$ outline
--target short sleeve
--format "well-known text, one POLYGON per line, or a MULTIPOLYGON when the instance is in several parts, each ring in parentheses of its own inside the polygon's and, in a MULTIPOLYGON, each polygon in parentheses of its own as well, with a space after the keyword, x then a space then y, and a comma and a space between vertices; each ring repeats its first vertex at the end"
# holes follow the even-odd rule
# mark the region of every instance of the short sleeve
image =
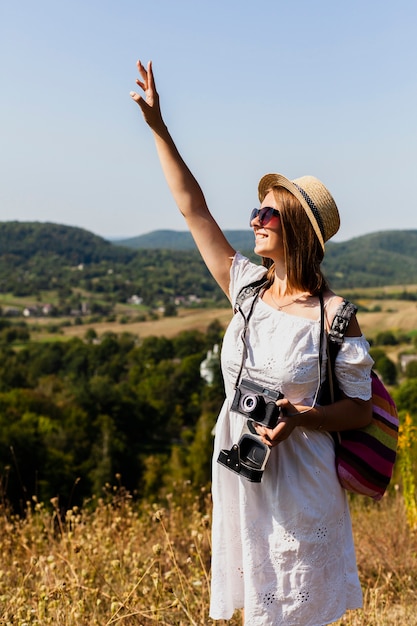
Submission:
POLYGON ((335 372, 340 388, 348 397, 366 400, 371 399, 371 380, 370 373, 374 362, 369 353, 369 344, 363 335, 360 337, 345 337, 336 359, 335 368, 335 372))
POLYGON ((229 292, 231 301, 234 306, 237 296, 242 288, 261 278, 262 276, 266 274, 266 268, 261 265, 257 265, 237 251, 234 257, 230 271, 230 281, 229 292))

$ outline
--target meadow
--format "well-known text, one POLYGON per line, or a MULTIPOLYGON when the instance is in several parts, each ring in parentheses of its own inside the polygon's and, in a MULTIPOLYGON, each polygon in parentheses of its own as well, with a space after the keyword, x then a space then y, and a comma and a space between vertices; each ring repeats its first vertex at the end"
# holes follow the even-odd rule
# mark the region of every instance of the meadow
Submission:
MULTIPOLYGON (((225 328, 231 318, 232 314, 231 308, 227 306, 220 308, 179 308, 177 316, 169 317, 160 316, 155 319, 140 321, 135 321, 136 313, 133 307, 119 306, 115 308, 117 313, 115 321, 89 321, 88 317, 84 319, 82 324, 73 324, 70 319, 67 324, 60 329, 63 338, 78 337, 83 338, 88 329, 94 329, 98 336, 108 332, 120 333, 125 332, 131 333, 140 337, 161 336, 172 337, 185 330, 198 330, 204 332, 208 326, 213 320, 218 320, 225 328)), ((367 337, 372 338, 379 332, 390 330, 396 332, 400 330, 405 333, 411 332, 417 329, 417 303, 413 301, 390 299, 383 300, 372 297, 372 292, 358 298, 349 298, 367 311, 359 311, 358 317, 362 330, 367 337)), ((48 326, 52 321, 47 318, 31 318, 30 323, 36 332, 34 336, 38 339, 48 335, 48 326)))
MULTIPOLYGON (((56 499, 46 506, 34 500, 28 503, 25 516, 15 517, 2 508, 0 518, 0 547, 2 558, 0 569, 0 624, 7 626, 108 626, 115 624, 122 626, 195 626, 226 623, 208 619, 210 567, 210 533, 211 503, 209 491, 203 488, 198 495, 189 483, 179 485, 160 502, 136 504, 121 486, 107 487, 106 492, 83 507, 60 512, 56 499)), ((409 529, 402 494, 395 488, 379 503, 354 496, 350 499, 359 571, 364 595, 364 609, 348 613, 336 626, 412 626, 417 624, 417 534, 409 529)), ((228 625, 237 626, 242 622, 237 611, 228 625)))

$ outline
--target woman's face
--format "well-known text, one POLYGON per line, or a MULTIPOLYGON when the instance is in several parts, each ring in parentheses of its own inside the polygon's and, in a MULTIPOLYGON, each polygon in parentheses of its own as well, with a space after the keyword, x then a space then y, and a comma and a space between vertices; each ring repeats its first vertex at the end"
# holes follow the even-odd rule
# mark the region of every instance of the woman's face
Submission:
MULTIPOLYGON (((251 222, 255 237, 255 245, 254 252, 261 256, 275 260, 277 257, 282 256, 283 251, 282 238, 282 231, 281 220, 279 216, 273 215, 267 223, 263 223, 259 216, 255 217, 251 222)), ((266 207, 270 207, 278 211, 280 210, 274 195, 273 191, 269 191, 262 202, 260 209, 266 207)))

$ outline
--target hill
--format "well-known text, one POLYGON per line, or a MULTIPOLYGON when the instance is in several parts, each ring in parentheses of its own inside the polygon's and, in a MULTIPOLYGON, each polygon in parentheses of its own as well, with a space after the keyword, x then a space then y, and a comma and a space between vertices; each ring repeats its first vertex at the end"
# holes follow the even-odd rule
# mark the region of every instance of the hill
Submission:
POLYGON ((107 303, 105 308, 112 308, 115 303, 124 303, 134 295, 140 295, 145 306, 154 307, 172 300, 176 295, 187 296, 192 295, 205 300, 225 300, 224 295, 213 280, 197 252, 193 250, 135 250, 112 243, 83 229, 51 223, 13 221, 0 223, 0 293, 21 297, 38 296, 41 292, 52 291, 58 293, 56 307, 60 314, 66 309, 75 310, 79 307, 79 293, 83 292, 83 298, 107 303))
MULTIPOLYGON (((378 232, 365 235, 341 243, 329 242, 326 247, 326 253, 323 268, 334 288, 347 288, 413 284, 417 282, 417 230, 378 232)), ((195 244, 189 232, 166 230, 159 230, 132 238, 120 240, 116 244, 139 250, 161 249, 178 250, 196 250, 195 244)), ((234 248, 252 257, 253 243, 253 233, 250 229, 225 231, 226 236, 234 248)))
POLYGON ((83 229, 54 223, 9 221, 11 222, 0 222, 0 258, 1 262, 15 263, 19 264, 35 257, 44 257, 53 258, 59 263, 74 265, 85 264, 107 261, 125 262, 131 260, 135 255, 133 251, 121 246, 114 245, 103 238, 83 229))
MULTIPOLYGON (((158 230, 145 234, 126 239, 116 240, 114 243, 120 246, 136 249, 158 249, 181 250, 197 250, 191 234, 187 231, 162 230, 158 230)), ((254 239, 252 231, 248 230, 225 230, 224 232, 227 239, 235 249, 246 252, 253 250, 253 243, 254 239)))
MULTIPOLYGON (((178 295, 196 295, 201 298, 219 300, 223 297, 203 264, 189 232, 160 230, 133 238, 110 242, 83 229, 51 223, 13 221, 0 223, 0 292, 12 292, 23 295, 65 286, 78 287, 98 293, 104 293, 120 302, 135 294, 144 294, 148 304, 178 295)), ((417 230, 377 232, 342 242, 330 242, 327 246, 323 268, 334 289, 352 289, 393 285, 405 286, 417 283, 417 230)), ((232 245, 255 260, 253 252, 253 234, 249 229, 224 232, 232 245)))
POLYGON ((417 276, 417 231, 413 230, 393 231, 378 232, 358 237, 342 243, 328 243, 323 267, 326 273, 332 277, 332 284, 346 288, 392 285, 409 285, 414 283, 417 276))

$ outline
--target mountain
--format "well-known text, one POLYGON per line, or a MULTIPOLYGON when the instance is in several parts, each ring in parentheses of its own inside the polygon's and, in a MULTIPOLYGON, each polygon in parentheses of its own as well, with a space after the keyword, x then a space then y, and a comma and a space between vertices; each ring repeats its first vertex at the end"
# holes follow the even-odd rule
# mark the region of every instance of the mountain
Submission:
MULTIPOLYGON (((379 286, 391 284, 417 284, 417 230, 405 230, 403 231, 385 231, 364 235, 345 242, 329 242, 326 246, 326 253, 322 268, 335 288, 345 288, 379 286)), ((158 230, 144 235, 117 241, 118 245, 141 250, 161 249, 178 250, 195 250, 196 248, 190 233, 170 230, 158 230)), ((231 230, 224 233, 234 248, 252 257, 254 241, 253 233, 249 230, 231 230)))
MULTIPOLYGON (((197 250, 191 234, 187 231, 158 230, 145 234, 125 239, 121 239, 114 241, 117 245, 135 249, 158 249, 181 250, 197 250)), ((224 234, 234 248, 246 252, 252 250, 254 245, 254 237, 252 231, 248 230, 225 230, 224 234)))
MULTIPOLYGON (((92 281, 95 289, 113 293, 117 278, 119 290, 135 292, 149 290, 165 293, 196 293, 204 297, 215 292, 216 288, 204 265, 188 232, 161 230, 137 237, 110 242, 83 229, 51 223, 13 221, 0 223, 0 291, 6 292, 20 288, 32 293, 35 284, 38 289, 47 289, 66 280, 75 286, 78 280, 73 267, 84 266, 83 279, 92 281)), ((334 289, 347 289, 393 285, 405 285, 417 284, 417 230, 399 230, 372 233, 343 242, 331 242, 327 243, 323 269, 334 289)), ((224 231, 226 236, 234 248, 255 259, 253 251, 253 233, 249 230, 224 231)))
POLYGON ((12 221, 8 222, 0 222, 0 260, 15 261, 19 264, 36 256, 54 258, 59 262, 62 261, 67 265, 87 264, 105 261, 125 262, 132 259, 135 255, 133 251, 121 246, 114 245, 110 242, 81 228, 45 222, 25 222, 12 221))
POLYGON ((417 230, 407 230, 403 231, 388 231, 378 232, 358 237, 342 243, 328 243, 323 268, 326 274, 332 277, 332 285, 340 287, 366 287, 390 285, 408 285, 417 283, 417 230))

